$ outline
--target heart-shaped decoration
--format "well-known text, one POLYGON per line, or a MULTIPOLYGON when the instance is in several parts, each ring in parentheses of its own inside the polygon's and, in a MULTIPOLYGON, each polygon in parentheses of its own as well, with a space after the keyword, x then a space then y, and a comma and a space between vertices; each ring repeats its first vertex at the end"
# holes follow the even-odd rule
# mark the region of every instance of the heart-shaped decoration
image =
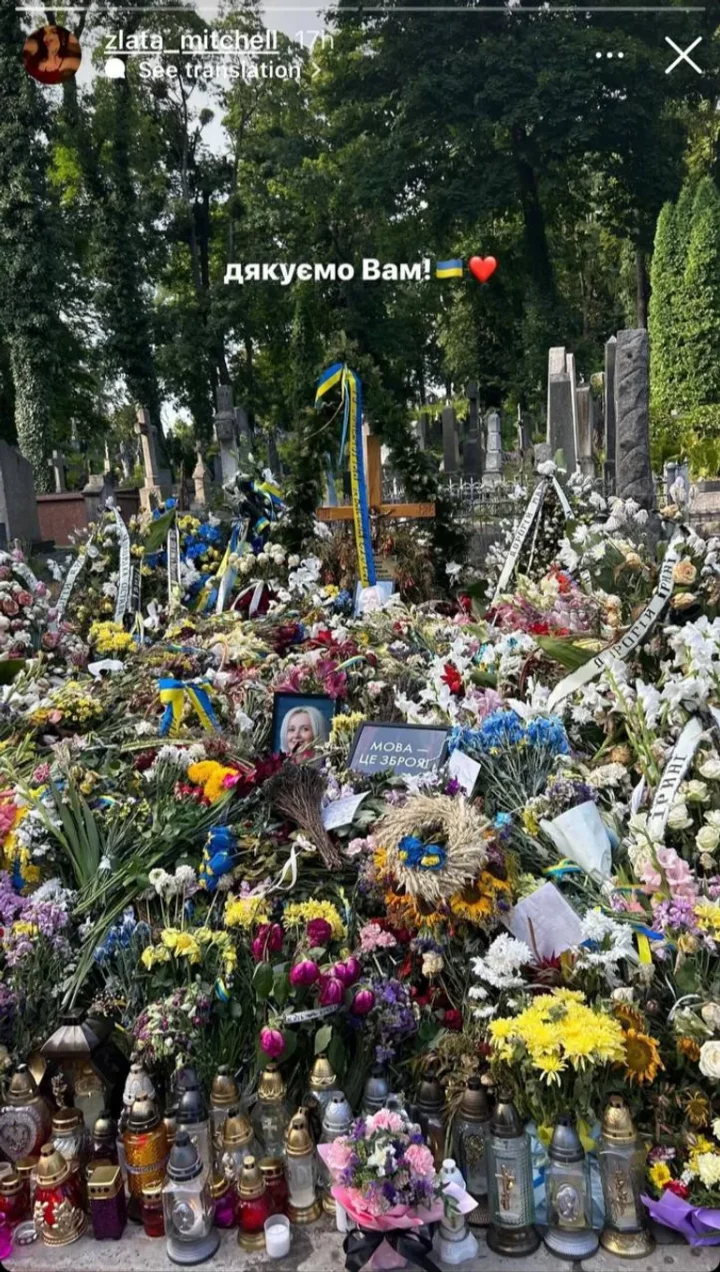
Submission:
POLYGON ((481 283, 486 283, 495 271, 498 263, 494 257, 490 256, 484 258, 477 256, 472 256, 469 261, 469 268, 474 277, 481 283))

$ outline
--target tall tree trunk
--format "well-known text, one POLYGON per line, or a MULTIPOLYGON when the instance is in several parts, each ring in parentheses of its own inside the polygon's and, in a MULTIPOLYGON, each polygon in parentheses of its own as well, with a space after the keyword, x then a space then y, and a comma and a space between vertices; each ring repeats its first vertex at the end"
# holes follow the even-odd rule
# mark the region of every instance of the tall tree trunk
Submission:
POLYGON ((554 276, 547 239, 544 213, 540 200, 536 172, 528 156, 528 140, 524 127, 517 125, 512 132, 512 145, 524 226, 524 234, 529 270, 540 300, 550 309, 554 308, 556 301, 556 290, 554 276))

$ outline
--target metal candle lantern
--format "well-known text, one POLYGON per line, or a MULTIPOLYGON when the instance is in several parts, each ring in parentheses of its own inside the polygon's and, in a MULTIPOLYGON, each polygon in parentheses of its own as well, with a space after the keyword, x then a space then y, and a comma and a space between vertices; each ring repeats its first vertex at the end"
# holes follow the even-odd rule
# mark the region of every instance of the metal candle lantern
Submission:
POLYGON ((489 1220, 487 1197, 488 1191, 487 1158, 491 1116, 486 1092, 479 1077, 473 1076, 468 1080, 454 1125, 453 1142, 456 1160, 465 1181, 467 1190, 479 1204, 470 1216, 470 1223, 487 1224, 489 1220))
POLYGON ((426 1142, 433 1154, 436 1169, 440 1168, 445 1157, 446 1126, 444 1113, 445 1107, 445 1094, 443 1088, 437 1078, 433 1077, 422 1080, 420 1086, 414 1111, 426 1142))
POLYGON ((259 1149, 250 1120, 238 1107, 229 1112, 224 1123, 221 1142, 222 1147, 221 1166, 222 1173, 231 1183, 237 1184, 243 1164, 247 1157, 258 1158, 259 1149))
POLYGON ((0 1150, 13 1163, 25 1157, 37 1155, 49 1136, 51 1125, 50 1109, 44 1098, 39 1094, 37 1086, 27 1066, 20 1064, 9 1082, 3 1107, 0 1111, 0 1150))
POLYGON ((212 1173, 213 1165, 213 1150, 211 1140, 210 1122, 208 1108, 199 1085, 189 1085, 179 1094, 176 1113, 178 1132, 181 1128, 186 1131, 197 1145, 202 1160, 208 1172, 212 1173))
POLYGON ((530 1255, 538 1248, 540 1241, 534 1225, 534 1203, 530 1141, 509 1095, 500 1094, 492 1117, 490 1129, 488 1169, 488 1183, 490 1210, 490 1225, 487 1236, 487 1245, 496 1253, 512 1256, 530 1255))
POLYGON ((381 1066, 377 1065, 371 1069, 370 1074, 365 1084, 362 1102, 362 1113, 366 1116, 371 1116, 385 1106, 386 1100, 390 1094, 390 1088, 385 1069, 381 1066))
POLYGON ((79 1109, 66 1103, 68 1097, 67 1084, 63 1076, 57 1076, 52 1083, 53 1091, 59 1106, 57 1111, 53 1114, 51 1128, 51 1141, 69 1164, 71 1171, 77 1172, 78 1176, 84 1180, 90 1155, 91 1141, 90 1133, 84 1122, 83 1114, 79 1109))
POLYGON ((163 1205, 168 1257, 175 1263, 189 1265, 200 1263, 211 1257, 217 1250, 221 1237, 214 1225, 214 1205, 210 1192, 208 1173, 195 1145, 185 1130, 179 1130, 167 1166, 167 1177, 163 1189, 163 1205))
POLYGON ((69 1244, 81 1237, 87 1229, 88 1219, 80 1204, 76 1186, 76 1180, 62 1154, 49 1143, 41 1149, 37 1172, 38 1179, 33 1210, 33 1219, 44 1243, 51 1246, 61 1246, 69 1244))
POLYGON ((237 1083, 228 1066, 220 1066, 212 1082, 210 1093, 210 1111, 212 1143, 216 1162, 219 1163, 223 1150, 222 1146, 223 1128, 227 1117, 232 1109, 240 1105, 240 1092, 237 1083))
MULTIPOLYGON (((349 1103, 341 1091, 335 1091, 326 1107, 323 1121, 321 1143, 330 1143, 339 1138, 348 1134, 353 1122, 353 1114, 349 1103)), ((324 1163, 319 1162, 319 1180, 322 1186, 322 1204, 325 1212, 332 1215, 336 1214, 337 1203, 330 1192, 331 1182, 330 1173, 324 1163)))
POLYGON ((143 1190, 146 1186, 163 1181, 168 1160, 168 1150, 165 1126, 153 1101, 143 1098, 135 1101, 130 1112, 123 1140, 130 1200, 129 1212, 132 1218, 139 1219, 143 1190))
POLYGON ((86 1126, 91 1127, 106 1106, 118 1111, 120 1090, 128 1072, 127 1060, 114 1041, 114 1026, 110 1020, 92 1017, 84 1019, 82 1011, 72 1010, 63 1014, 59 1026, 41 1048, 42 1057, 62 1071, 73 1092, 75 1105, 83 1114, 86 1126))
POLYGON ((338 1078, 325 1054, 320 1054, 315 1060, 312 1066, 309 1077, 309 1090, 306 1097, 303 1101, 303 1107, 307 1105, 308 1097, 316 1099, 319 1109, 319 1115, 322 1122, 328 1102, 336 1090, 338 1078))
POLYGON ((601 1245, 614 1254, 628 1258, 646 1256, 654 1249, 654 1242, 647 1228, 641 1195, 644 1187, 645 1150, 637 1135, 628 1109, 621 1096, 612 1095, 603 1115, 599 1148, 599 1163, 606 1212, 605 1225, 600 1237, 601 1245))
POLYGON ((303 1225, 313 1222, 321 1216, 323 1208, 316 1190, 317 1167, 315 1146, 310 1135, 305 1111, 301 1107, 291 1120, 287 1132, 285 1142, 286 1169, 289 1194, 288 1215, 292 1223, 303 1225))
POLYGON ((549 1229, 544 1237, 545 1244, 555 1254, 578 1261, 589 1257, 598 1249, 598 1237, 592 1227, 592 1199, 589 1169, 584 1150, 570 1116, 565 1115, 559 1118, 555 1127, 549 1149, 549 1162, 545 1177, 549 1229))
POLYGON ((278 1068, 274 1063, 270 1063, 263 1071, 259 1081, 256 1104, 252 1112, 252 1123, 257 1137, 267 1156, 284 1156, 284 1139, 289 1121, 290 1112, 285 1101, 286 1087, 278 1068))

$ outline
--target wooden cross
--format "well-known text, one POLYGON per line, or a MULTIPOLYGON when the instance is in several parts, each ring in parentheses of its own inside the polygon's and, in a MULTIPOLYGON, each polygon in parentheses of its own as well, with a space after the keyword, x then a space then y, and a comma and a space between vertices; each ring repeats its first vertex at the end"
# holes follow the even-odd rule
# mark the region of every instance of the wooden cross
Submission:
MULTIPOLYGON (((435 503, 409 503, 389 504, 383 503, 382 488, 381 440, 369 433, 366 438, 367 448, 366 470, 367 474, 368 501, 370 512, 389 519, 432 519, 435 515, 435 503)), ((352 505, 320 506, 315 512, 321 522, 351 522, 354 518, 352 505)))

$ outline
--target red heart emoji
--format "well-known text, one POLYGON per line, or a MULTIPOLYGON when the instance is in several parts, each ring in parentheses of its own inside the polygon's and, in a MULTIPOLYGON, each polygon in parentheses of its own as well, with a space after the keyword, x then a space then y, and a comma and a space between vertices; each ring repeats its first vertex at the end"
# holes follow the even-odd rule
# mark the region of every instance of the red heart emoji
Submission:
POLYGON ((474 277, 481 283, 487 282, 497 268, 497 261, 494 257, 490 256, 484 258, 477 256, 472 256, 469 261, 469 268, 474 277))

